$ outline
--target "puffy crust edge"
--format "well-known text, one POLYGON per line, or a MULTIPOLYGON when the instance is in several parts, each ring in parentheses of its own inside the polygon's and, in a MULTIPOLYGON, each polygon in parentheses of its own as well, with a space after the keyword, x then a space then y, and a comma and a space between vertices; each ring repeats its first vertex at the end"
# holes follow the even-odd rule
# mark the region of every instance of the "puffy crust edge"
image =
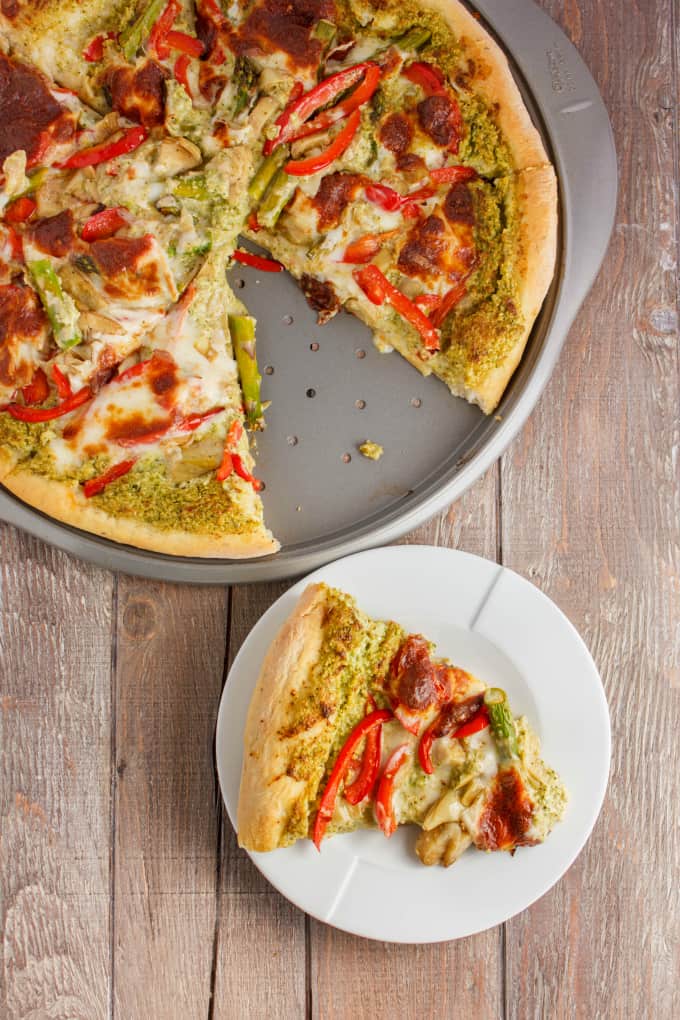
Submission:
POLYGON ((554 274, 557 248, 557 181, 551 165, 523 171, 516 176, 519 217, 519 229, 517 243, 517 256, 514 270, 520 282, 519 311, 525 323, 522 333, 501 364, 490 372, 478 388, 464 391, 467 399, 476 402, 486 414, 491 414, 498 404, 521 358, 554 274))
POLYGON ((421 0, 423 6, 440 14, 457 37, 472 68, 469 81, 474 92, 482 96, 495 112, 496 120, 504 138, 510 147, 516 171, 548 163, 548 158, 539 133, 533 123, 517 85, 504 52, 478 20, 457 0, 421 0))
POLYGON ((264 526, 256 532, 242 535, 200 535, 179 530, 167 531, 156 529, 145 523, 114 517, 98 507, 90 505, 68 483, 44 477, 19 467, 3 476, 3 470, 7 465, 7 453, 0 450, 0 478, 9 491, 40 511, 69 525, 117 542, 161 553, 194 557, 233 558, 246 558, 266 555, 278 551, 279 544, 264 526))
POLYGON ((306 588, 291 615, 283 625, 266 654, 250 704, 244 734, 244 753, 237 816, 238 844, 248 850, 262 852, 272 850, 281 845, 288 819, 296 803, 307 798, 306 783, 287 775, 291 751, 280 734, 287 721, 287 709, 291 694, 303 685, 320 652, 326 609, 326 588, 319 583, 306 588))

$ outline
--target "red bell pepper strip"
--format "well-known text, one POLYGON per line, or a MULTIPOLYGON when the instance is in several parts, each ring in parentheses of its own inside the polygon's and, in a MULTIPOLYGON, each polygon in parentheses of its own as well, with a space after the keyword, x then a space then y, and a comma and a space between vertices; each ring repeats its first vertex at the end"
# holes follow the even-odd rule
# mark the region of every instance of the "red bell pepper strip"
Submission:
POLYGON ((318 111, 330 103, 363 77, 371 66, 375 66, 370 62, 363 62, 338 72, 325 79, 306 93, 292 100, 275 121, 275 126, 279 129, 277 137, 266 140, 263 150, 264 155, 268 155, 279 145, 290 141, 301 129, 303 124, 318 111))
POLYGON ((341 263, 360 264, 369 262, 380 250, 383 242, 382 235, 373 235, 369 234, 361 237, 350 243, 345 250, 341 263))
POLYGON ((460 165, 451 165, 435 169, 430 172, 430 178, 436 184, 452 183, 452 184, 469 180, 476 178, 478 174, 473 168, 460 165))
POLYGON ((261 228, 257 218, 257 214, 255 210, 252 210, 249 214, 247 220, 247 226, 251 231, 256 232, 260 230, 261 228))
POLYGON ((363 738, 367 736, 374 727, 380 726, 392 717, 392 713, 387 709, 373 711, 362 719, 350 734, 342 748, 334 765, 323 793, 313 827, 313 841, 318 851, 326 829, 333 815, 336 800, 340 785, 349 767, 357 747, 363 738))
MULTIPOLYGON (((432 774, 433 770, 431 759, 431 749, 433 741, 439 736, 440 719, 438 715, 433 722, 427 729, 420 741, 418 748, 418 756, 421 767, 428 774, 432 774)), ((458 739, 470 736, 489 726, 489 717, 487 707, 483 704, 473 717, 459 727, 448 736, 458 739)))
POLYGON ((177 59, 174 65, 174 77, 184 88, 190 97, 193 98, 188 78, 188 69, 190 62, 190 58, 187 54, 183 53, 177 59))
POLYGON ((357 283, 372 303, 379 306, 383 304, 386 296, 386 291, 382 281, 387 282, 382 273, 378 270, 376 274, 370 271, 378 267, 368 266, 360 270, 353 271, 353 277, 357 283))
POLYGON ((232 255, 233 259, 239 262, 258 269, 265 272, 279 272, 283 271, 283 266, 280 262, 246 251, 236 249, 232 255))
POLYGON ((78 169, 99 164, 135 150, 145 141, 148 135, 147 129, 140 125, 127 129, 123 135, 114 141, 106 141, 75 153, 66 160, 54 165, 59 169, 78 169))
POLYGON ((231 456, 234 472, 245 481, 250 483, 255 491, 260 491, 263 487, 263 483, 249 472, 246 468, 240 455, 236 454, 232 454, 231 456))
POLYGON ((11 257, 16 261, 24 262, 23 241, 21 236, 12 225, 8 225, 7 228, 11 253, 11 257))
POLYGON ((416 203, 424 200, 435 194, 434 188, 427 186, 422 187, 411 193, 403 195, 386 185, 378 184, 370 184, 365 187, 364 192, 368 200, 388 211, 396 211, 401 209, 405 216, 419 215, 420 211, 416 208, 416 203))
POLYGON ((364 292, 374 304, 382 304, 384 300, 388 301, 396 311, 418 331, 422 338, 426 350, 432 352, 439 350, 440 342, 438 333, 430 320, 413 301, 391 284, 377 266, 370 265, 354 272, 354 278, 364 292), (375 300, 381 292, 383 296, 382 300, 375 300))
POLYGON ((112 482, 128 473, 136 463, 136 459, 128 459, 120 462, 114 465, 101 475, 84 483, 83 489, 83 493, 86 498, 90 498, 100 493, 112 482))
POLYGON ((42 368, 38 368, 34 374, 32 382, 22 388, 22 394, 25 404, 30 405, 36 405, 41 404, 46 400, 49 395, 49 383, 46 374, 42 368))
POLYGON ((409 744, 405 743, 399 746, 391 755, 386 764, 381 777, 376 795, 375 808, 376 819, 385 836, 389 839, 396 829, 397 823, 394 814, 392 799, 396 777, 409 752, 409 744))
POLYGON ((222 461, 216 472, 216 480, 223 481, 230 476, 234 469, 233 454, 234 448, 241 439, 243 432, 243 427, 240 421, 234 420, 229 427, 225 441, 224 452, 222 461))
POLYGON ((170 49, 167 43, 167 37, 179 13, 180 7, 178 0, 170 0, 154 24, 149 35, 149 48, 154 50, 159 59, 166 59, 169 55, 170 49))
POLYGON ((83 52, 83 57, 86 62, 97 62, 103 60, 104 42, 108 40, 116 38, 117 33, 112 31, 97 36, 92 39, 83 52))
POLYGON ((361 112, 358 108, 349 117, 346 123, 333 140, 326 150, 316 155, 297 161, 289 161, 284 168, 287 174, 295 176, 307 176, 324 169, 330 165, 348 149, 358 129, 361 117, 361 112))
POLYGON ((292 142, 324 130, 345 117, 368 101, 376 90, 381 76, 381 69, 376 64, 369 64, 363 80, 351 94, 331 108, 320 113, 307 122, 295 133, 288 140, 292 142))
POLYGON ((64 400, 72 396, 72 388, 68 378, 55 363, 52 367, 52 376, 57 389, 58 396, 63 400, 64 400))
POLYGON ((175 421, 162 428, 154 430, 142 435, 131 437, 121 437, 116 440, 117 444, 123 447, 131 447, 139 445, 147 445, 159 441, 170 432, 181 432, 194 431, 206 420, 224 410, 224 407, 217 407, 207 412, 189 415, 175 421))
POLYGON ((421 87, 428 96, 447 94, 444 78, 441 72, 431 64, 423 61, 415 61, 406 66, 402 71, 402 75, 415 84, 421 87))
POLYGON ((89 387, 85 387, 52 408, 34 408, 16 404, 10 404, 7 408, 7 412, 16 419, 28 422, 42 422, 56 419, 69 413, 91 400, 93 395, 89 387))
POLYGON ((104 209, 90 217, 83 226, 80 237, 87 242, 111 238, 122 226, 126 225, 127 221, 122 209, 118 207, 104 209))
POLYGON ((180 31, 168 31, 163 42, 172 50, 176 50, 185 55, 191 57, 200 58, 204 52, 204 44, 196 37, 180 31))
MULTIPOLYGON (((380 768, 382 752, 382 726, 374 726, 366 736, 361 768, 358 776, 352 784, 344 788, 343 795, 347 802, 352 805, 359 804, 372 793, 380 768)), ((373 710, 375 710, 375 701, 371 698, 373 710)))
POLYGON ((466 290, 465 282, 460 282, 453 287, 446 293, 437 306, 430 314, 430 321, 435 328, 440 328, 444 320, 451 310, 455 307, 465 294, 466 290))
POLYGON ((4 214, 4 218, 6 222, 15 224, 26 222, 33 214, 37 207, 37 203, 31 198, 27 196, 23 196, 16 199, 7 207, 4 214))
POLYGON ((415 304, 426 311, 430 311, 437 307, 441 303, 441 299, 438 295, 427 293, 419 294, 413 299, 415 304))

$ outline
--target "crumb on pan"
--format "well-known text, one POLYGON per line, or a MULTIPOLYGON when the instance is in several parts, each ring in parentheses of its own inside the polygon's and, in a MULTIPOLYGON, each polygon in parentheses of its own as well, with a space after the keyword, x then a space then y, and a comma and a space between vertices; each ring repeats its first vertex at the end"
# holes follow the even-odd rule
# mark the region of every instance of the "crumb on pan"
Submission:
POLYGON ((372 441, 366 440, 358 447, 360 453, 366 458, 377 461, 383 455, 384 451, 383 446, 372 441))

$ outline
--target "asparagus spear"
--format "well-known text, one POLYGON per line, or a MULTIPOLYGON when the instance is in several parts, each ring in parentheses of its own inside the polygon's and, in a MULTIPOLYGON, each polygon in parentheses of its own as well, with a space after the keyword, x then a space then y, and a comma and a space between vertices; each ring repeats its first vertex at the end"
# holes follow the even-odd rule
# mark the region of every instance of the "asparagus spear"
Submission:
POLYGON ((290 176, 281 169, 276 173, 263 201, 257 212, 258 223, 268 229, 273 229, 280 215, 288 202, 292 197, 297 187, 296 178, 290 176))
POLYGON ((425 28, 416 26, 401 36, 394 39, 393 43, 405 52, 421 49, 431 39, 431 32, 425 28))
POLYGON ((249 195, 253 202, 257 203, 261 200, 273 178, 287 157, 287 148, 284 146, 280 146, 264 159, 250 183, 248 189, 249 195))
POLYGON ((149 2, 138 17, 119 34, 119 44, 126 59, 131 62, 135 59, 137 52, 149 35, 154 25, 161 13, 165 5, 165 0, 149 0, 149 2))
POLYGON ((248 105, 251 91, 258 77, 257 69, 245 55, 241 55, 236 58, 232 80, 236 88, 236 93, 232 115, 235 117, 248 105))
POLYGON ((251 316, 229 315, 228 319, 231 338, 234 350, 241 383, 247 423, 252 428, 262 428, 262 410, 260 390, 261 376, 258 369, 255 344, 255 321, 251 316))
POLYGON ((316 24, 312 33, 313 37, 320 41, 326 49, 334 38, 337 30, 335 25, 331 22, 321 18, 316 24))
POLYGON ((78 327, 79 313, 71 296, 63 291, 60 281, 49 261, 44 259, 28 262, 28 269, 51 324, 56 342, 61 349, 67 349, 81 342, 82 336, 78 327))
POLYGON ((490 725, 494 739, 503 761, 520 760, 516 729, 513 716, 509 706, 506 693, 502 689, 496 688, 490 688, 485 691, 484 702, 488 710, 490 725))

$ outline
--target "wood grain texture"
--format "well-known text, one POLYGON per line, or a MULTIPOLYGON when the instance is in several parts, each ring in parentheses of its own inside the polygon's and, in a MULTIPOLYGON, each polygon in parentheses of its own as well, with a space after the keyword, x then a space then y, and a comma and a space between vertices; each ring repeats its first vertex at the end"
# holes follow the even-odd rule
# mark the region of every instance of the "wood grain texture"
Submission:
POLYGON ((678 10, 672 0, 618 6, 593 0, 540 0, 578 46, 602 88, 614 125, 622 177, 617 222, 607 263, 575 326, 548 390, 520 436, 502 460, 453 507, 402 540, 453 546, 503 560, 553 597, 583 633, 603 674, 614 722, 612 776, 604 812, 582 856, 561 882, 532 908, 501 928, 449 945, 409 947, 366 942, 308 920, 274 891, 239 849, 217 796, 212 755, 214 724, 225 669, 254 623, 287 585, 210 589, 182 588, 113 576, 70 559, 9 528, 1 527, 0 606, 0 1020, 238 1020, 415 1016, 655 1020, 680 1016, 680 844, 677 813, 680 796, 680 528, 678 326, 678 10))
POLYGON ((123 1020, 181 1020, 209 1015, 216 901, 216 854, 218 815, 213 759, 214 722, 224 669, 228 597, 226 589, 181 587, 121 578, 119 584, 116 667, 114 681, 116 716, 114 739, 115 767, 113 972, 114 984, 114 1016, 123 1020))
POLYGON ((4 526, 0 530, 3 553, 0 580, 0 1016, 5 1020, 37 1018, 104 1020, 109 1009, 110 811, 110 654, 112 589, 111 578, 4 526))
POLYGON ((507 1015, 517 1018, 548 1016, 583 1018, 673 1017, 680 1015, 680 854, 677 813, 680 796, 680 759, 676 752, 680 703, 678 622, 680 618, 680 518, 678 464, 680 390, 678 385, 676 232, 678 220, 674 174, 672 28, 670 4, 628 5, 624 26, 606 5, 572 2, 546 4, 584 53, 599 82, 612 117, 619 156, 621 191, 614 235, 606 265, 571 334, 565 354, 538 411, 502 463, 502 545, 504 562, 532 579, 562 607, 582 633, 602 672, 613 720, 613 755, 610 787, 603 814, 584 853, 562 882, 535 906, 507 925, 507 1015))

